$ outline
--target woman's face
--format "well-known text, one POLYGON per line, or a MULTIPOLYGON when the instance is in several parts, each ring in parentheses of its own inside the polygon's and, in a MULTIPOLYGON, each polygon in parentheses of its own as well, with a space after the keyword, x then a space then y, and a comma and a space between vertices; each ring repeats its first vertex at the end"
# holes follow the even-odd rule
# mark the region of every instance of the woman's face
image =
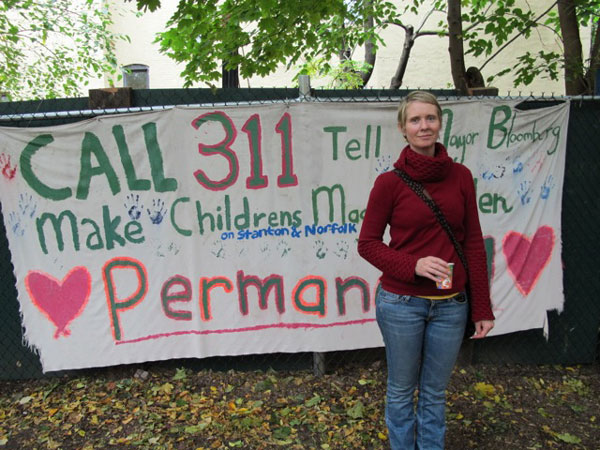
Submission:
POLYGON ((411 148, 415 151, 424 155, 433 156, 435 151, 435 144, 438 139, 441 126, 441 121, 436 106, 432 104, 415 101, 408 104, 406 110, 406 122, 403 124, 398 124, 400 130, 406 138, 411 148))

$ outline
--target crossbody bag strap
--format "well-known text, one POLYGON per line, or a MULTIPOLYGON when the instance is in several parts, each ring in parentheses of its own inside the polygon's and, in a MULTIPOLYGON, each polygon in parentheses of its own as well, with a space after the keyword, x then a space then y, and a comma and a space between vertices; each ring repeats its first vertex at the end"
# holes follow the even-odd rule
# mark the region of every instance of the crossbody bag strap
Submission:
POLYGON ((468 275, 468 264, 461 245, 455 237, 450 225, 442 212, 431 196, 426 190, 423 185, 413 179, 404 171, 400 169, 394 169, 394 172, 425 202, 432 211, 440 224, 449 237, 468 275))

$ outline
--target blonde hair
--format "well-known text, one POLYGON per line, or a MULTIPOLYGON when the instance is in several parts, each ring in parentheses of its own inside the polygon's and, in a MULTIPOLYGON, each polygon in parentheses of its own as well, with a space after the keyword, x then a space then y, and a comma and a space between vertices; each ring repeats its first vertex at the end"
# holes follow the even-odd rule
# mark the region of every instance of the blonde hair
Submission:
POLYGON ((397 118, 399 123, 403 128, 407 119, 407 108, 410 102, 420 102, 429 104, 434 105, 437 109, 438 117, 441 124, 442 118, 442 110, 440 105, 437 100, 436 96, 428 92, 424 91, 412 91, 399 103, 397 118))

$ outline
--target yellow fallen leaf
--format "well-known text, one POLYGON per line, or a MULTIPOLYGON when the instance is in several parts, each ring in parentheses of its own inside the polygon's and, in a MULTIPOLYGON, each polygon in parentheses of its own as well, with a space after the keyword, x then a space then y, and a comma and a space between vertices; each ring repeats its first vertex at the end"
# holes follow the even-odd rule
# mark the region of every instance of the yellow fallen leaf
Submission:
POLYGON ((387 440, 387 436, 383 433, 382 432, 378 432, 378 438, 382 440, 387 440))
POLYGON ((34 398, 31 396, 23 396, 18 402, 18 404, 23 405, 28 403, 34 398))
POLYGON ((56 449, 60 447, 61 445, 61 443, 54 441, 51 439, 49 439, 46 444, 47 448, 50 449, 56 449))
POLYGON ((476 392, 483 396, 493 396, 495 393, 495 389, 493 385, 485 383, 486 382, 479 382, 475 384, 474 388, 476 392))
POLYGON ((173 390, 174 386, 170 383, 167 382, 161 386, 160 390, 167 394, 171 394, 173 390))

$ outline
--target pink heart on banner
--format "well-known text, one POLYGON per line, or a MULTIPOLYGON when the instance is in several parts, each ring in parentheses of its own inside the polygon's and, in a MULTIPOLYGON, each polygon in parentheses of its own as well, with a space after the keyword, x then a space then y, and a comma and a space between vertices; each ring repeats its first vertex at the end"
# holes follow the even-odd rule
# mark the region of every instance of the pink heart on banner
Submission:
POLYGON ((54 336, 56 340, 60 335, 67 336, 71 334, 67 327, 72 321, 82 313, 89 299, 91 288, 91 277, 87 268, 80 266, 72 268, 61 281, 41 271, 29 271, 25 279, 26 288, 33 303, 57 328, 54 336))
POLYGON ((506 234, 503 241, 503 252, 507 261, 508 271, 514 280, 517 287, 524 296, 528 295, 536 284, 543 270, 550 260, 551 255, 554 245, 555 238, 553 229, 548 226, 541 226, 536 232, 532 239, 519 233, 512 231, 506 234))

